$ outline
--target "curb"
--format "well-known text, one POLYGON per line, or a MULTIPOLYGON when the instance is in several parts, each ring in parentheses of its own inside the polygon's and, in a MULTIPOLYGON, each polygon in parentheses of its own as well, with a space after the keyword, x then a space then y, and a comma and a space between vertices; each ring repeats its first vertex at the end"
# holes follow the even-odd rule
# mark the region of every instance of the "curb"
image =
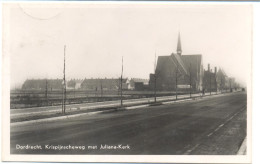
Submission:
POLYGON ((104 112, 114 111, 114 109, 109 109, 111 110, 99 111, 92 112, 86 113, 82 113, 71 115, 64 116, 54 117, 41 119, 33 120, 18 122, 10 123, 11 127, 14 126, 20 125, 24 125, 34 123, 48 122, 51 121, 72 118, 82 116, 88 115, 92 115, 100 113, 106 113, 104 112))
POLYGON ((143 105, 140 105, 128 107, 124 108, 127 110, 136 109, 146 107, 150 106, 147 104, 143 105))

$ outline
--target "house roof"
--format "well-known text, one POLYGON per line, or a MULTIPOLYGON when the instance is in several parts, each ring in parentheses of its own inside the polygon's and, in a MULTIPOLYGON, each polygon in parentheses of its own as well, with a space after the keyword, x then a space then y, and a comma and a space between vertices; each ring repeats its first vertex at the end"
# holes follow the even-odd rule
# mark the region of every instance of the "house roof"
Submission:
POLYGON ((193 80, 199 80, 197 79, 201 69, 202 59, 202 55, 198 54, 190 55, 180 55, 172 53, 170 56, 159 56, 158 59, 156 71, 159 73, 162 71, 166 72, 171 69, 174 69, 175 71, 177 64, 178 66, 178 71, 183 75, 189 75, 191 71, 192 79, 193 80), (190 68, 191 66, 191 70, 190 68))
POLYGON ((181 56, 184 63, 190 75, 191 72, 191 76, 193 80, 194 80, 198 79, 196 78, 198 74, 200 71, 202 59, 202 55, 198 54, 194 55, 183 55, 181 56))
MULTIPOLYGON (((114 78, 110 79, 104 78, 106 79, 84 79, 84 81, 80 84, 84 87, 85 86, 94 88, 92 87, 101 87, 101 84, 103 88, 117 88, 119 86, 120 82, 120 78, 112 79, 114 78)), ((127 78, 123 78, 122 81, 123 83, 127 83, 128 79, 127 78)))
POLYGON ((191 67, 192 73, 195 73, 199 71, 201 65, 202 59, 202 55, 198 54, 192 55, 182 55, 174 54, 174 53, 169 56, 159 56, 158 59, 156 70, 157 72, 161 71, 166 63, 167 62, 172 62, 173 64, 172 66, 176 67, 176 65, 178 65, 178 69, 183 73, 181 74, 189 74, 190 65, 191 67))
POLYGON ((130 81, 130 85, 132 86, 135 84, 133 83, 139 82, 143 82, 144 84, 148 84, 149 82, 149 80, 147 79, 135 78, 131 78, 130 81))
POLYGON ((78 83, 82 83, 83 81, 83 79, 70 79, 69 81, 78 83))
POLYGON ((217 74, 225 76, 227 76, 225 72, 222 68, 219 68, 218 72, 217 73, 217 74))
POLYGON ((175 61, 174 65, 175 63, 175 66, 177 62, 178 65, 178 69, 184 73, 182 74, 187 74, 188 72, 188 70, 184 63, 182 59, 182 56, 181 56, 177 54, 172 53, 170 60, 173 61, 175 61))
POLYGON ((46 83, 48 87, 53 88, 61 88, 62 86, 62 81, 64 80, 60 79, 28 79, 23 83, 22 88, 25 89, 41 89, 46 88, 46 83))
POLYGON ((199 69, 202 61, 202 55, 182 55, 181 57, 183 62, 184 62, 185 65, 188 70, 191 65, 191 69, 196 69, 197 71, 198 67, 199 69))
POLYGON ((163 67, 166 62, 170 61, 170 56, 158 56, 158 59, 156 67, 156 73, 159 73, 163 68, 163 67))

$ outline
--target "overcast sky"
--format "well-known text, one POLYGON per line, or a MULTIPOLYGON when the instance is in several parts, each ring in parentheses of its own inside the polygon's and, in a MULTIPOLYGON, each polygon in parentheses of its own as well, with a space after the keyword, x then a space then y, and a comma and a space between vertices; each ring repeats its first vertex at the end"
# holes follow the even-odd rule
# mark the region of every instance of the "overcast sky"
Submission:
POLYGON ((236 80, 245 84, 248 72, 250 68, 252 21, 252 14, 251 6, 246 4, 240 5, 223 3, 218 5, 206 4, 188 5, 184 5, 173 3, 161 4, 157 3, 141 5, 132 3, 128 4, 121 3, 113 4, 109 4, 99 3, 98 5, 69 3, 64 4, 58 3, 49 5, 45 4, 37 5, 35 2, 33 5, 23 4, 22 5, 14 4, 10 6, 9 15, 3 14, 6 23, 4 25, 8 31, 4 39, 4 43, 8 43, 7 52, 10 57, 11 87, 18 86, 24 82, 27 78, 62 78, 64 45, 66 45, 66 68, 67 78, 119 78, 121 71, 121 59, 124 55, 124 77, 149 78, 149 74, 153 72, 155 51, 157 56, 164 56, 176 52, 178 32, 180 31, 183 54, 202 54, 205 69, 209 62, 212 66, 222 67, 228 75, 236 78, 236 80))

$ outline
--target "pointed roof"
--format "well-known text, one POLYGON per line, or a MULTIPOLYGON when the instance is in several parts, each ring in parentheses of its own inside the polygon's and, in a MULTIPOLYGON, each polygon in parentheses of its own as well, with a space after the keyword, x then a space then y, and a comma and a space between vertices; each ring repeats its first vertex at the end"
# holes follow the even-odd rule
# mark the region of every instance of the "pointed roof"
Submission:
POLYGON ((177 63, 174 65, 178 64, 178 69, 182 71, 184 73, 182 74, 187 74, 188 72, 188 71, 185 66, 185 64, 184 64, 182 59, 181 56, 177 55, 179 54, 174 54, 174 53, 170 56, 171 58, 170 59, 173 63, 177 63))
POLYGON ((222 68, 219 68, 217 72, 218 76, 219 75, 227 76, 225 72, 222 68))
POLYGON ((181 55, 182 51, 181 44, 180 33, 179 31, 178 37, 177 50, 177 54, 180 55, 181 55))
POLYGON ((202 55, 200 54, 195 54, 193 55, 182 55, 181 58, 187 70, 189 71, 189 70, 191 66, 191 72, 193 76, 197 76, 200 71, 200 68, 202 67, 200 67, 202 63, 202 55))
POLYGON ((163 70, 164 70, 166 63, 169 63, 170 62, 173 67, 176 67, 178 64, 178 69, 181 74, 185 74, 184 75, 188 73, 188 71, 180 56, 176 54, 173 53, 169 56, 158 56, 157 66, 156 68, 156 72, 159 73, 163 70))

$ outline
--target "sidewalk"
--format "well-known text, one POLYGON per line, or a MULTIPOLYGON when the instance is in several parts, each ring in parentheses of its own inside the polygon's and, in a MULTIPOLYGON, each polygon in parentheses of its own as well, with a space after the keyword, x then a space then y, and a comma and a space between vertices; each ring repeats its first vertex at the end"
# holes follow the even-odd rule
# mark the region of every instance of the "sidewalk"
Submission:
MULTIPOLYGON (((11 125, 24 122, 43 121, 53 120, 58 119, 62 119, 84 115, 97 114, 97 113, 113 111, 119 110, 120 106, 120 101, 114 101, 110 102, 101 102, 85 104, 77 104, 73 105, 73 104, 67 106, 66 115, 61 114, 61 107, 56 107, 53 109, 48 109, 48 107, 44 108, 42 107, 38 108, 34 111, 32 111, 33 109, 28 110, 30 111, 25 111, 22 109, 19 110, 19 113, 11 113, 11 125)), ((159 102, 162 104, 167 104, 186 101, 188 100, 192 100, 198 98, 202 98, 201 94, 192 94, 192 95, 191 99, 189 94, 185 94, 187 95, 179 95, 177 100, 176 101, 176 96, 171 96, 157 97, 157 102, 159 102)), ((152 103, 154 102, 154 98, 143 98, 141 99, 124 100, 123 105, 123 109, 135 109, 148 106, 152 103)), ((203 96, 203 97, 207 97, 211 95, 208 93, 203 96)), ((219 94, 221 93, 217 94, 217 95, 222 95, 226 93, 219 94)), ((212 93, 211 96, 212 96, 216 95, 212 93)))

